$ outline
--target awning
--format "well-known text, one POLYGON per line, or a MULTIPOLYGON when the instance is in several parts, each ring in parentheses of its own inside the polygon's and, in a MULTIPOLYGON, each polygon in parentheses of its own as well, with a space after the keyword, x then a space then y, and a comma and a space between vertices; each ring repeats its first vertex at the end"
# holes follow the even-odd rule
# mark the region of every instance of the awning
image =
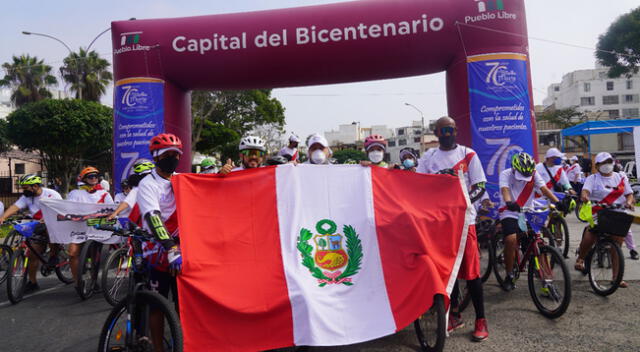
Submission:
POLYGON ((562 130, 560 135, 565 136, 592 135, 598 134, 621 133, 633 133, 633 127, 640 127, 640 119, 627 119, 625 120, 592 121, 591 121, 576 125, 562 130))

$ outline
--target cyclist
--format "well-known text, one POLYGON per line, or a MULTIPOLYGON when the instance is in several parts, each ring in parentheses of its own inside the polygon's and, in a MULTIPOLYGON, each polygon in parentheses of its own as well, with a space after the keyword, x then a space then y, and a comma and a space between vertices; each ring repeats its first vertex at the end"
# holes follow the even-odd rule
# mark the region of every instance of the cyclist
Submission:
POLYGON ((364 166, 368 166, 370 165, 382 167, 387 168, 388 164, 384 161, 384 157, 387 146, 387 142, 383 136, 376 134, 366 137, 364 143, 365 151, 369 160, 363 160, 359 163, 364 166))
POLYGON ((539 163, 536 167, 536 173, 541 176, 545 184, 546 188, 559 192, 570 191, 570 193, 575 194, 573 190, 562 165, 563 158, 565 158, 565 154, 561 153, 557 148, 550 148, 545 155, 545 161, 539 163))
POLYGON ((300 141, 298 137, 294 134, 292 134, 289 138, 289 142, 288 146, 284 147, 279 151, 278 155, 286 157, 289 161, 298 161, 298 148, 297 148, 300 141))
MULTIPOLYGON (((419 161, 417 172, 431 174, 447 172, 457 175, 458 170, 463 170, 465 180, 473 202, 477 201, 485 191, 484 186, 486 179, 479 158, 473 150, 464 146, 456 144, 457 131, 455 122, 452 118, 444 116, 436 121, 435 133, 439 142, 439 147, 427 150, 419 161)), ((475 225, 469 225, 465 249, 458 277, 467 280, 467 285, 469 289, 476 315, 475 327, 472 337, 474 341, 482 341, 488 339, 488 332, 487 323, 484 312, 484 303, 482 283, 480 275, 479 253, 475 225)), ((448 331, 452 331, 465 326, 458 310, 458 290, 455 286, 451 300, 451 313, 449 317, 448 331)), ((467 220, 469 224, 475 224, 475 207, 473 207, 467 220)))
MULTIPOLYGON (((608 152, 602 152, 597 154, 595 160, 597 172, 587 177, 582 189, 581 198, 583 202, 591 201, 601 203, 623 205, 631 210, 634 206, 633 190, 631 188, 627 178, 620 173, 614 171, 614 164, 613 157, 608 152)), ((578 257, 575 264, 575 270, 584 271, 584 259, 589 251, 597 240, 597 236, 586 227, 580 244, 578 257)), ((624 238, 619 236, 611 237, 621 245, 624 238)), ((625 281, 621 281, 618 287, 625 288, 629 286, 625 281)), ((615 277, 618 272, 614 272, 615 277)))
POLYGON ((332 152, 329 146, 328 142, 325 137, 317 133, 310 135, 307 141, 309 159, 303 163, 308 164, 314 164, 318 165, 325 164, 331 164, 333 163, 331 158, 332 152))
POLYGON ((236 167, 230 158, 225 165, 224 164, 218 173, 224 175, 234 171, 261 167, 264 165, 266 152, 265 142, 262 138, 255 136, 245 136, 240 140, 239 147, 239 155, 241 162, 241 166, 236 167))
POLYGON ((136 223, 139 223, 139 210, 136 206, 136 202, 139 182, 146 176, 149 175, 155 166, 152 161, 145 159, 139 159, 134 163, 133 172, 126 181, 128 185, 132 188, 125 197, 119 204, 115 211, 107 217, 107 220, 111 220, 118 217, 122 218, 126 218, 131 216, 131 220, 136 223))
POLYGON ((569 160, 569 166, 566 172, 569 181, 572 187, 576 192, 580 193, 582 187, 581 180, 581 176, 582 170, 580 165, 578 162, 578 157, 574 155, 569 160))
POLYGON ((418 158, 419 152, 411 147, 405 147, 400 150, 399 154, 400 164, 401 162, 400 168, 406 170, 415 172, 418 165, 418 158))
POLYGON ((200 164, 201 168, 201 172, 199 173, 205 174, 209 174, 216 173, 215 165, 214 161, 208 158, 206 158, 202 160, 200 164))
MULTIPOLYGON (((76 202, 85 203, 113 204, 114 202, 111 196, 99 183, 99 169, 89 166, 80 171, 78 178, 80 184, 79 188, 71 191, 67 196, 67 200, 76 202)), ((69 244, 68 251, 71 269, 74 280, 77 282, 77 273, 79 262, 79 257, 85 238, 80 239, 76 238, 71 240, 75 242, 69 244)))
POLYGON ((120 185, 122 191, 116 194, 114 198, 114 202, 115 204, 119 204, 124 200, 131 190, 131 188, 129 184, 127 179, 123 179, 125 180, 122 180, 120 185))
POLYGON ((504 251, 507 276, 503 282, 503 288, 508 291, 515 289, 513 270, 514 270, 514 263, 517 246, 517 233, 522 232, 519 227, 518 222, 521 207, 531 207, 533 204, 534 192, 538 192, 549 198, 552 202, 557 203, 558 199, 546 186, 544 181, 537 171, 535 162, 531 156, 525 152, 521 152, 512 156, 511 163, 511 168, 505 170, 500 174, 499 181, 500 192, 501 196, 499 210, 501 224, 504 235, 504 241, 505 247, 504 251))
MULTIPOLYGON (((41 177, 35 174, 26 174, 17 181, 23 191, 23 195, 0 216, 0 224, 23 209, 27 209, 32 218, 42 222, 34 230, 34 235, 31 237, 33 248, 41 254, 48 242, 48 234, 45 225, 43 221, 40 201, 47 199, 62 199, 59 193, 52 189, 43 186, 41 177)), ((40 262, 34 253, 30 253, 28 267, 28 281, 25 287, 25 294, 40 289, 36 279, 40 262)), ((52 255, 50 260, 54 260, 57 247, 51 244, 50 245, 52 255)))

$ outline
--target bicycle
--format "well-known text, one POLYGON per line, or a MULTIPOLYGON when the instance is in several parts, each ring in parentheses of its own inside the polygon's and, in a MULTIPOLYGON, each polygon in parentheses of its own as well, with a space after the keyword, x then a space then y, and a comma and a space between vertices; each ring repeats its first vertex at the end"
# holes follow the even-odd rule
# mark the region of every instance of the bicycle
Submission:
MULTIPOLYGON (((543 234, 554 240, 550 244, 560 250, 563 257, 568 258, 570 238, 568 225, 565 219, 566 213, 560 211, 555 207, 550 207, 550 211, 547 224, 545 228, 548 232, 543 234)), ((575 206, 575 202, 570 202, 578 197, 563 193, 553 192, 556 196, 565 206, 566 212, 573 211, 572 207, 575 206)))
MULTIPOLYGON (((521 272, 528 271, 528 288, 534 304, 543 316, 553 319, 560 317, 566 312, 571 300, 571 281, 569 272, 564 260, 558 250, 546 244, 541 235, 541 231, 545 222, 549 209, 523 208, 519 222, 522 232, 517 234, 518 244, 515 257, 514 281, 518 279, 521 272), (554 304, 547 307, 547 303, 554 304), (523 221, 525 216, 528 221, 523 221)), ((504 257, 504 235, 496 236, 491 248, 494 254, 494 273, 501 287, 506 277, 506 271, 504 257)))
POLYGON ((98 351, 149 351, 154 350, 154 346, 161 342, 165 351, 182 352, 183 340, 181 326, 172 304, 163 296, 151 290, 149 279, 149 264, 142 256, 142 242, 152 240, 152 235, 130 222, 128 229, 117 228, 109 225, 95 225, 98 229, 111 232, 115 235, 131 239, 131 245, 133 253, 133 270, 129 278, 127 296, 112 309, 101 331, 98 351), (164 317, 164 332, 162 338, 151 333, 151 328, 154 324, 151 318, 152 312, 159 312, 164 317))
POLYGON ((446 316, 443 296, 439 294, 434 296, 433 304, 427 312, 414 321, 414 327, 421 350, 425 352, 438 352, 444 349, 446 334, 446 316))
POLYGON ((593 204, 587 203, 583 205, 581 213, 584 219, 590 223, 584 231, 589 230, 598 237, 594 246, 590 249, 585 258, 585 265, 583 274, 588 275, 590 285, 596 294, 603 296, 608 296, 615 292, 618 288, 624 276, 624 256, 617 240, 614 240, 614 236, 618 237, 622 237, 626 236, 635 216, 625 212, 615 211, 613 210, 622 208, 622 205, 613 205, 602 203, 597 203, 593 204), (592 206, 603 208, 597 212, 597 224, 595 223, 592 213, 592 206))
POLYGON ((11 247, 4 245, 0 245, 0 285, 7 279, 9 273, 10 261, 12 251, 11 247))
POLYGON ((55 244, 56 252, 54 255, 48 245, 42 254, 34 249, 31 242, 31 238, 34 234, 35 227, 40 224, 37 220, 25 223, 10 222, 14 228, 20 235, 20 241, 17 247, 13 251, 10 258, 9 269, 9 276, 7 282, 7 289, 8 297, 12 304, 17 304, 23 299, 28 273, 29 254, 33 252, 42 265, 39 272, 45 277, 54 272, 60 281, 66 284, 73 283, 73 278, 71 274, 70 260, 65 248, 61 245, 55 244))
POLYGON ((126 245, 112 252, 109 256, 105 264, 102 268, 101 277, 101 283, 103 295, 105 299, 110 305, 115 306, 119 304, 126 296, 126 287, 125 283, 128 282, 132 269, 134 255, 133 250, 132 238, 128 237, 126 245))

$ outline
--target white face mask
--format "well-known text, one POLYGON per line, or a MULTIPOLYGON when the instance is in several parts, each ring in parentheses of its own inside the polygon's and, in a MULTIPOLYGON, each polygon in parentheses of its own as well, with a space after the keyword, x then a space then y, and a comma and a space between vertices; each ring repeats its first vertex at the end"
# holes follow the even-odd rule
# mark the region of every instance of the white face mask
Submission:
POLYGON ((606 163, 608 164, 603 164, 599 166, 598 170, 603 174, 608 174, 612 172, 614 168, 614 165, 611 163, 606 163))
POLYGON ((316 150, 312 152, 311 157, 311 163, 316 164, 324 164, 326 160, 326 154, 321 150, 316 150))
POLYGON ((372 151, 368 153, 368 157, 370 161, 376 164, 381 162, 383 160, 384 156, 384 152, 380 151, 372 151))

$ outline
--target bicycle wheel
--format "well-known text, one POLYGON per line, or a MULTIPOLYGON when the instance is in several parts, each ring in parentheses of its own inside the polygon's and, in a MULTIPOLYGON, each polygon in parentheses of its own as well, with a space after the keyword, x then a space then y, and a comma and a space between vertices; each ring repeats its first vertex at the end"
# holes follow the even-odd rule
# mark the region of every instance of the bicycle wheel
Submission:
POLYGON ((492 253, 493 261, 492 263, 494 274, 499 285, 501 288, 507 274, 506 271, 504 253, 505 248, 504 245, 504 238, 503 234, 499 233, 493 237, 491 241, 491 245, 490 249, 492 253))
POLYGON ((596 294, 603 296, 607 296, 615 292, 619 286, 624 274, 624 257, 621 249, 611 238, 600 238, 596 244, 588 254, 585 261, 585 268, 589 277, 589 283, 596 294), (618 271, 614 278, 614 266, 617 261, 618 271))
POLYGON ((559 215, 551 220, 549 226, 550 233, 553 235, 554 242, 554 246, 560 250, 563 257, 568 259, 569 245, 569 231, 568 226, 565 219, 559 215))
POLYGON ((93 295, 95 286, 96 286, 98 277, 102 244, 102 243, 94 241, 88 241, 84 243, 79 259, 78 278, 76 289, 80 297, 84 300, 88 299, 93 295))
POLYGON ((480 277, 483 283, 487 281, 491 274, 492 268, 492 257, 490 254, 490 250, 491 244, 490 237, 487 233, 478 235, 478 244, 480 259, 480 277))
POLYGON ((107 302, 113 306, 115 306, 121 302, 126 296, 127 292, 127 284, 132 267, 131 259, 128 255, 128 248, 121 248, 111 253, 102 269, 101 282, 104 296, 107 302))
POLYGON ((459 292, 458 293, 459 306, 458 309, 461 314, 468 306, 471 301, 471 298, 469 290, 467 286, 467 281, 462 279, 457 279, 457 285, 453 288, 457 287, 459 292))
POLYGON ((7 278, 10 271, 10 267, 12 250, 9 246, 4 245, 0 245, 0 284, 2 284, 7 278))
POLYGON ((55 271, 56 275, 60 281, 66 284, 70 284, 74 282, 73 277, 71 270, 70 258, 67 251, 67 246, 59 244, 60 248, 57 255, 58 259, 58 263, 56 266, 55 271))
POLYGON ((98 351, 154 351, 154 341, 161 341, 166 352, 181 352, 183 348, 183 338, 180 324, 177 315, 173 309, 173 304, 159 294, 151 291, 143 290, 135 293, 134 302, 134 311, 127 312, 127 300, 122 301, 112 309, 101 331, 98 351), (164 322, 163 336, 152 336, 149 326, 150 312, 155 309, 161 312, 164 322), (130 313, 132 321, 127 321, 130 313))
POLYGON ((12 304, 17 304, 22 300, 27 280, 27 273, 28 259, 23 249, 19 248, 13 252, 10 258, 9 276, 7 282, 7 291, 8 297, 12 304))
POLYGON ((557 249, 549 246, 541 246, 539 255, 530 257, 529 261, 528 278, 528 286, 533 302, 542 315, 548 318, 554 319, 563 315, 566 311, 571 300, 571 278, 567 267, 561 255, 557 249))
POLYGON ((419 344, 422 351, 429 352, 442 351, 444 348, 446 333, 446 317, 444 303, 444 297, 438 294, 434 296, 433 305, 427 312, 414 321, 414 326, 419 344))
POLYGON ((8 235, 4 238, 3 245, 9 246, 13 249, 17 247, 20 244, 21 240, 21 235, 15 230, 11 230, 8 235))

